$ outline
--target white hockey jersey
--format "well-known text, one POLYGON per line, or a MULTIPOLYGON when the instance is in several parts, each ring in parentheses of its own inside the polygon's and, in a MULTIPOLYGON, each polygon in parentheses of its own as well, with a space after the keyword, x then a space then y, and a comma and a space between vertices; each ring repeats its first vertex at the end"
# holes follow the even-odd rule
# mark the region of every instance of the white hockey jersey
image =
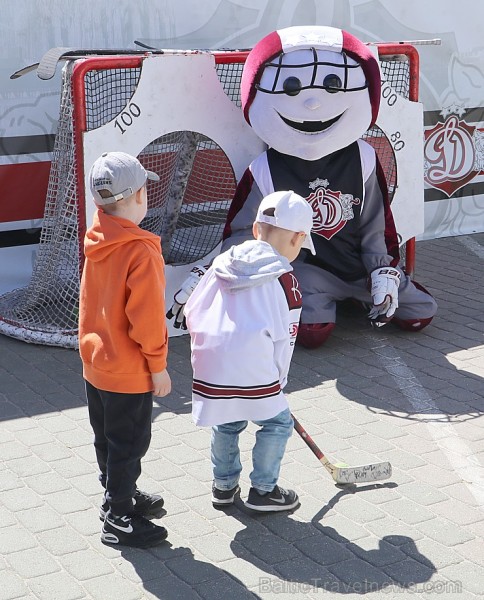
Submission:
POLYGON ((255 421, 271 418, 289 406, 283 391, 286 382, 298 329, 301 309, 301 294, 289 261, 278 253, 267 242, 251 240, 231 248, 217 257, 192 294, 185 307, 185 314, 191 338, 191 356, 193 372, 192 405, 193 420, 197 425, 208 426, 244 420, 255 421))

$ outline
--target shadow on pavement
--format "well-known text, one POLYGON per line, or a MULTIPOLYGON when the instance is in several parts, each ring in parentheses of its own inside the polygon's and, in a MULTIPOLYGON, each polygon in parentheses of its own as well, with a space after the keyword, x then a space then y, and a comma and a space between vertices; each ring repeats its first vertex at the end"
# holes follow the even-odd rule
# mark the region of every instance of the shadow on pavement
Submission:
POLYGON ((195 558, 192 550, 187 547, 173 547, 168 541, 158 546, 149 550, 125 548, 121 549, 121 556, 132 565, 145 590, 160 600, 198 600, 202 597, 212 600, 226 600, 230 598, 239 600, 260 599, 258 595, 252 592, 238 579, 224 570, 210 563, 195 558))
MULTIPOLYGON (((449 333, 443 337, 436 327, 433 338, 432 324, 421 332, 404 332, 392 324, 374 330, 367 321, 365 310, 350 301, 338 304, 337 322, 334 333, 321 348, 309 350, 297 346, 295 350, 286 391, 295 392, 334 382, 337 392, 346 399, 364 406, 371 412, 407 419, 422 419, 421 415, 425 413, 425 421, 449 422, 475 419, 483 415, 482 392, 484 381, 479 375, 457 369, 448 359, 448 355, 464 350, 472 350, 476 343, 473 339, 454 336, 449 333)), ((439 313, 434 321, 439 326, 439 313)))
MULTIPOLYGON (((252 564, 266 573, 267 577, 260 577, 259 592, 286 593, 316 592, 321 589, 330 592, 344 594, 362 594, 381 591, 398 593, 428 582, 437 569, 429 559, 420 553, 413 538, 401 535, 386 535, 378 541, 378 548, 367 549, 339 534, 334 528, 321 524, 321 519, 345 494, 365 491, 376 486, 367 486, 340 491, 308 522, 301 522, 291 518, 288 513, 260 515, 247 510, 239 498, 234 506, 226 511, 227 515, 239 521, 245 528, 236 534, 231 545, 234 555, 252 564), (405 546, 405 552, 400 549, 405 546)), ((396 484, 379 484, 383 487, 391 487, 396 484)))

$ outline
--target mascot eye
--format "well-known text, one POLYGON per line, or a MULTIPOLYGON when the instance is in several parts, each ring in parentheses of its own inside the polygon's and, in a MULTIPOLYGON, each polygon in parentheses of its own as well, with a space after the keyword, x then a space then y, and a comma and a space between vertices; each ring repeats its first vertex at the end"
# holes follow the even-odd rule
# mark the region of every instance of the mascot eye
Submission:
POLYGON ((296 77, 292 76, 287 78, 283 83, 283 90, 286 94, 290 96, 294 96, 298 95, 301 90, 302 86, 301 81, 296 77))
POLYGON ((342 82, 340 78, 335 74, 330 74, 325 77, 323 81, 323 85, 328 93, 337 93, 342 86, 342 82))

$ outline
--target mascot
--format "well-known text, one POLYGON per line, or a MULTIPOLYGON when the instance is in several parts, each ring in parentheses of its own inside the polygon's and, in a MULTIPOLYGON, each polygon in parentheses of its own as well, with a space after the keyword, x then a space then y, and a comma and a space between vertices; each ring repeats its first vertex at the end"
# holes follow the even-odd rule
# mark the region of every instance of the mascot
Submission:
MULTIPOLYGON (((378 62, 367 46, 346 31, 326 26, 295 26, 270 33, 253 47, 244 66, 241 83, 241 98, 244 117, 268 148, 250 164, 239 183, 228 214, 223 236, 222 250, 251 238, 252 225, 262 198, 275 191, 292 190, 306 199, 313 211, 312 237, 317 255, 303 250, 292 266, 303 295, 303 305, 297 343, 307 348, 316 348, 325 342, 336 324, 336 302, 350 298, 370 306, 369 319, 373 325, 382 326, 391 320, 404 330, 417 331, 428 325, 436 312, 436 302, 428 292, 409 278, 400 267, 397 235, 389 203, 385 180, 374 149, 360 137, 377 121, 382 83, 378 62)), ((175 326, 184 327, 183 306, 205 269, 198 265, 176 295, 167 316, 175 319, 175 326)))

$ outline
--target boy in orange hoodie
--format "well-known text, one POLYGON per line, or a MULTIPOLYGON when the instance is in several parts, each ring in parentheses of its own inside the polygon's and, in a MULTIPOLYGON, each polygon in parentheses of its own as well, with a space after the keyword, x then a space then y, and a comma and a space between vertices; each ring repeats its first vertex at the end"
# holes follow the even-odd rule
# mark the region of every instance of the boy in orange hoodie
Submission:
POLYGON ((171 382, 167 369, 167 333, 164 300, 165 277, 160 238, 138 226, 147 213, 146 180, 160 180, 156 174, 146 170, 136 158, 122 152, 103 153, 95 162, 90 173, 90 187, 97 209, 84 241, 85 263, 81 280, 79 318, 79 346, 83 367, 90 421, 94 432, 94 445, 100 472, 99 479, 105 490, 99 516, 104 522, 100 539, 104 544, 149 547, 161 543, 167 536, 166 529, 151 522, 147 517, 158 517, 162 515, 163 498, 137 490, 136 482, 141 472, 141 460, 150 445, 153 395, 166 396, 171 390, 171 382))

